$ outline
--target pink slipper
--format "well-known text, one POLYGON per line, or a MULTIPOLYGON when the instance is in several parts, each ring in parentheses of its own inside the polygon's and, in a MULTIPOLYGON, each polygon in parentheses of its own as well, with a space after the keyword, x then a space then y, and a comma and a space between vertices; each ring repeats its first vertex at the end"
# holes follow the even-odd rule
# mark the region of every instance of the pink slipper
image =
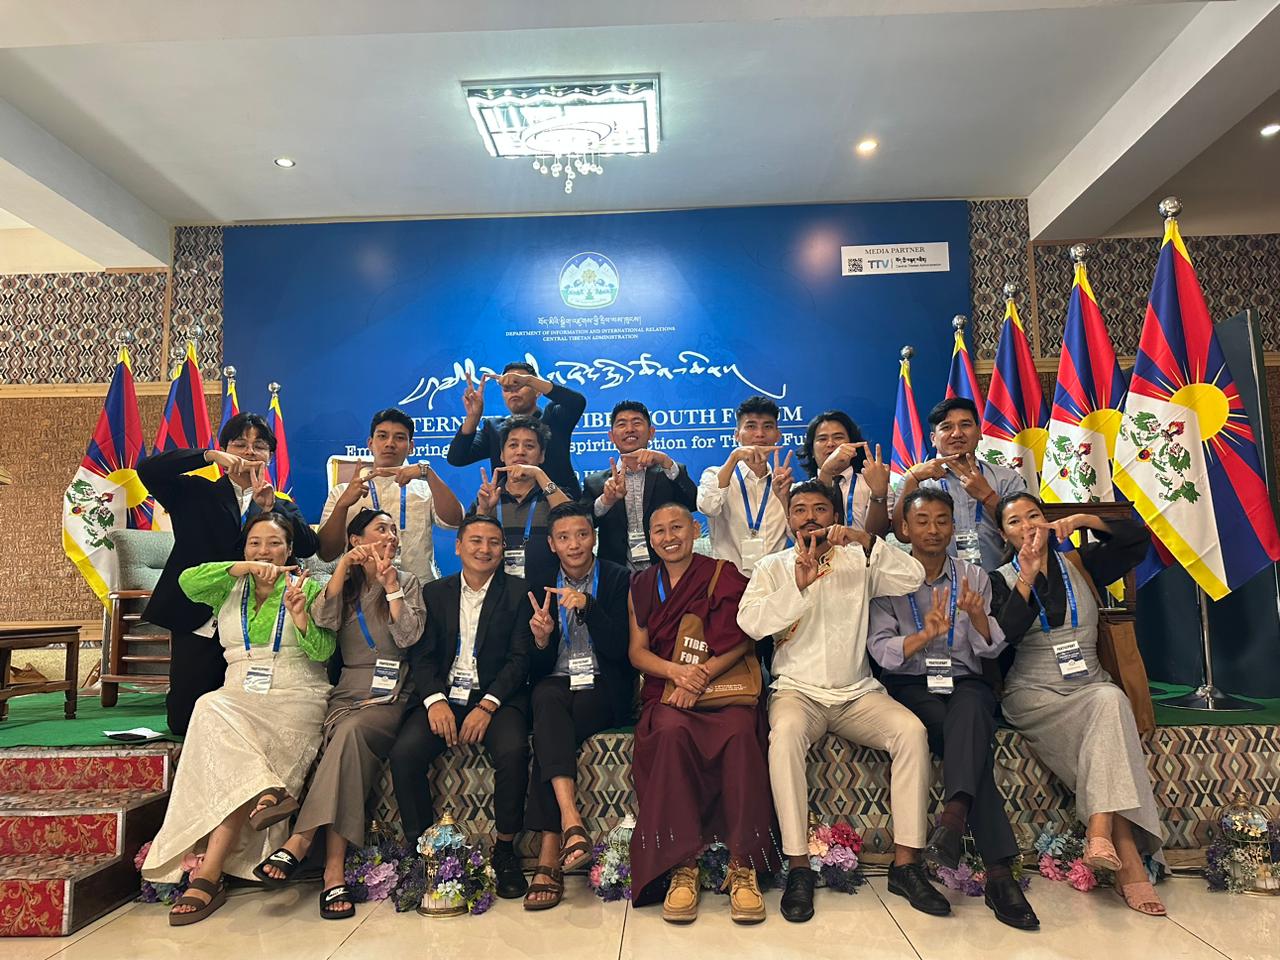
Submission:
POLYGON ((1096 870, 1103 869, 1114 872, 1120 870, 1122 865, 1113 843, 1105 837, 1087 837, 1085 851, 1082 859, 1086 866, 1096 870))
POLYGON ((1149 916, 1166 916, 1166 908, 1156 893, 1152 884, 1146 880, 1122 885, 1117 884, 1116 888, 1118 893, 1131 909, 1149 916))

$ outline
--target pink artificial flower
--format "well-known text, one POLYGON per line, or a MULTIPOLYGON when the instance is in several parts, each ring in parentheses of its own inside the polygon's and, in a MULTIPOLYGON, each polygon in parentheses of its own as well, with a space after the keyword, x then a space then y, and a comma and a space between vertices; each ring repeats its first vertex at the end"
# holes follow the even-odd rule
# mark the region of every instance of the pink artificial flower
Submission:
POLYGON ((1081 859, 1073 861, 1067 874, 1067 879, 1074 888, 1082 892, 1086 892, 1097 886, 1097 878, 1091 869, 1081 859))
POLYGON ((1038 865, 1039 871, 1043 878, 1053 881, 1060 881, 1065 879, 1066 875, 1062 872, 1054 858, 1048 854, 1044 854, 1040 858, 1038 865))
POLYGON ((837 823, 832 826, 832 841, 839 845, 848 847, 856 853, 860 852, 862 847, 862 838, 846 823, 837 823))
POLYGON ((204 858, 203 854, 198 855, 193 852, 188 852, 183 857, 181 863, 181 869, 185 872, 193 874, 198 870, 204 858))
POLYGON ((821 858, 826 856, 830 848, 830 845, 815 837, 809 841, 808 848, 809 855, 821 858))
POLYGON ((141 870, 153 841, 149 841, 142 845, 134 859, 135 868, 141 870))
POLYGON ((592 888, 597 889, 602 885, 602 876, 603 868, 602 864, 597 863, 590 868, 589 875, 589 883, 592 888))

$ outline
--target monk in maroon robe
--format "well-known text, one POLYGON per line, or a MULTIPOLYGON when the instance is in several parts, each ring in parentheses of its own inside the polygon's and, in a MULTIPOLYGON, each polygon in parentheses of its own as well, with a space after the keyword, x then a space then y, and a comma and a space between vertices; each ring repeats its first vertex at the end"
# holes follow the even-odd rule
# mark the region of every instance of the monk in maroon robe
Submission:
POLYGON ((727 706, 717 710, 692 710, 707 684, 745 656, 756 656, 755 643, 737 627, 737 606, 748 582, 732 563, 725 563, 708 597, 718 561, 692 553, 699 526, 685 507, 673 503, 655 510, 650 519, 650 542, 661 562, 634 577, 631 586, 630 660, 644 675, 641 715, 635 732, 633 774, 639 809, 631 844, 632 899, 638 907, 663 897, 663 876, 672 871, 664 902, 664 920, 687 923, 696 918, 698 899, 697 857, 712 842, 725 842, 731 854, 728 884, 733 920, 744 923, 759 922, 766 916, 755 873, 780 867, 768 773, 766 727, 759 706, 727 706), (671 662, 684 614, 695 613, 702 619, 711 659, 698 666, 671 662), (668 679, 677 687, 669 705, 661 702, 668 679))

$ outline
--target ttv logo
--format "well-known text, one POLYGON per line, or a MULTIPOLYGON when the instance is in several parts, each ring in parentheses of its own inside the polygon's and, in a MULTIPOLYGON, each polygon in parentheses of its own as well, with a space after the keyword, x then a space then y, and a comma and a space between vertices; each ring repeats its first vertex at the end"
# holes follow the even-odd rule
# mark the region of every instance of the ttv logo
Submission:
POLYGON ((887 259, 869 259, 868 263, 870 270, 883 269, 891 269, 891 260, 887 259))

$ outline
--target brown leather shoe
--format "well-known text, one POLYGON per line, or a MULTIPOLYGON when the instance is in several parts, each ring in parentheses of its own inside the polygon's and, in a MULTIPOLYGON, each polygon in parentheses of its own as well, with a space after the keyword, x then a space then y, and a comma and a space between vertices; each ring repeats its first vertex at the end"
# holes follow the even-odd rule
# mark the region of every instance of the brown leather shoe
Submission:
POLYGON ((663 919, 671 923, 685 924, 693 922, 697 917, 700 892, 699 885, 699 872, 697 867, 682 866, 676 868, 671 875, 670 883, 663 905, 663 919))
POLYGON ((725 884, 730 890, 731 918, 737 924, 752 924, 764 921, 766 917, 765 905, 759 888, 755 871, 749 867, 742 866, 734 867, 728 869, 725 884))

